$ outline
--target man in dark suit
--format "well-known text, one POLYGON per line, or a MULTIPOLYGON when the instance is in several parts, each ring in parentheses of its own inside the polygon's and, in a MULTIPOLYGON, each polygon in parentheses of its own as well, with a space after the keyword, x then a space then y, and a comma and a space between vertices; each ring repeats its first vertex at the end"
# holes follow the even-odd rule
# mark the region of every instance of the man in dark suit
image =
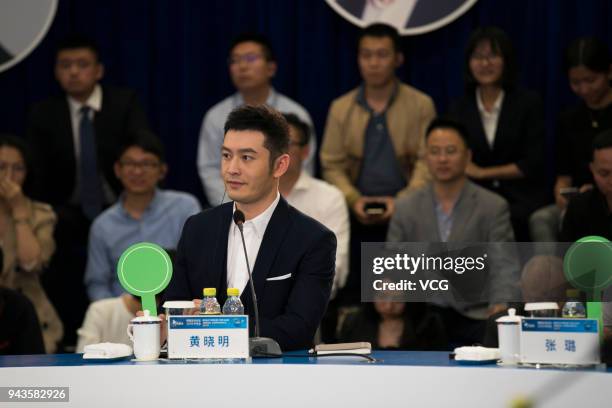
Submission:
POLYGON ((218 298, 222 305, 226 299, 226 288, 231 287, 239 288, 245 309, 253 321, 252 296, 246 287, 249 278, 239 230, 231 220, 236 209, 244 213, 246 220, 243 227, 249 262, 258 299, 261 335, 276 340, 283 350, 306 348, 312 345, 313 337, 327 306, 334 276, 336 241, 334 234, 321 224, 288 205, 278 192, 280 177, 286 172, 289 163, 287 123, 279 113, 265 106, 254 107, 248 105, 234 109, 227 119, 222 150, 221 172, 228 196, 234 200, 189 218, 185 224, 179 244, 173 277, 166 291, 166 298, 170 300, 201 298, 203 287, 218 288, 218 298))
POLYGON ((113 173, 113 166, 116 156, 115 148, 124 144, 126 135, 135 130, 148 127, 146 117, 133 91, 108 87, 98 84, 104 74, 104 67, 100 61, 97 46, 86 38, 75 36, 66 39, 58 45, 56 55, 55 76, 65 94, 45 100, 32 107, 26 133, 35 157, 34 196, 38 200, 50 203, 58 215, 58 222, 55 234, 57 249, 49 271, 44 278, 45 285, 66 326, 66 344, 73 344, 76 340, 76 332, 88 303, 82 283, 85 264, 87 239, 90 223, 104 207, 114 202, 121 188, 113 173))

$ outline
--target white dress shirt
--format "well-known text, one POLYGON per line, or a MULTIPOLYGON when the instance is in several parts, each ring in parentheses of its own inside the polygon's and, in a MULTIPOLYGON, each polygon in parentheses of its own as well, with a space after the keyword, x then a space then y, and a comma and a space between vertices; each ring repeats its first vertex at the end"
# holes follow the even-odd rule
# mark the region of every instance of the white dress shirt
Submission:
POLYGON ((476 92, 476 100, 485 133, 487 141, 490 147, 493 148, 500 112, 504 97, 504 90, 501 91, 490 112, 486 110, 482 102, 482 101, 479 89, 477 87, 476 92))
POLYGON ((289 204, 305 214, 313 218, 331 230, 336 236, 337 242, 335 275, 332 288, 331 299, 335 296, 337 290, 345 286, 349 270, 349 261, 348 263, 350 229, 349 216, 346 201, 341 191, 336 187, 324 181, 313 178, 307 172, 302 171, 295 185, 290 193, 286 198, 289 204))
MULTIPOLYGON (((232 220, 230 227, 228 239, 227 255, 227 288, 238 288, 241 295, 244 290, 248 282, 249 278, 240 232, 238 228, 232 220)), ((268 224, 277 206, 281 196, 277 192, 277 197, 267 209, 253 219, 245 221, 243 225, 243 230, 246 248, 251 272, 253 272, 258 253, 268 224)), ((236 206, 234 202, 234 213, 236 210, 236 206)))

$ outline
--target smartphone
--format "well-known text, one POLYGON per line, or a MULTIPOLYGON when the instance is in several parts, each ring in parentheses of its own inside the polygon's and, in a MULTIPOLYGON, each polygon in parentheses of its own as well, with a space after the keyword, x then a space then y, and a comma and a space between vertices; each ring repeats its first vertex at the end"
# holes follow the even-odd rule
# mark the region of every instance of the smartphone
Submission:
POLYGON ((365 204, 364 209, 365 213, 369 215, 381 215, 385 213, 387 209, 386 203, 382 202, 371 202, 365 204))
POLYGON ((569 200, 575 196, 579 194, 579 189, 576 187, 566 187, 560 189, 560 194, 567 200, 569 200))

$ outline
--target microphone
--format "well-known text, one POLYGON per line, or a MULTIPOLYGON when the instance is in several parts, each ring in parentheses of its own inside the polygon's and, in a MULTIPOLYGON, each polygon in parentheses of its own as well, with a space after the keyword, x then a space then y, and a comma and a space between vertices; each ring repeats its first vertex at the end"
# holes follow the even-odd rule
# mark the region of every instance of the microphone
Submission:
POLYGON ((273 339, 264 337, 260 337, 259 314, 258 307, 258 303, 255 290, 244 237, 243 229, 243 225, 245 221, 245 214, 237 208, 233 215, 233 220, 240 232, 247 269, 249 276, 249 285, 252 297, 255 319, 255 337, 249 338, 249 350, 251 357, 280 357, 282 354, 279 344, 273 339))

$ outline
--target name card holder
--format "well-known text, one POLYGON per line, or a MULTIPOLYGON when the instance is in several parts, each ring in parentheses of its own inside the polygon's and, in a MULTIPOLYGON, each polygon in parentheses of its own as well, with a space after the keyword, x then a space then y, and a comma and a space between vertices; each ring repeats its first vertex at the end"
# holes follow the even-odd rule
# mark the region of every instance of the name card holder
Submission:
POLYGON ((592 319, 535 318, 523 318, 521 323, 520 344, 520 362, 527 363, 588 365, 600 363, 600 350, 598 330, 598 320, 592 319))
POLYGON ((232 315, 228 316, 218 315, 171 315, 168 319, 168 358, 200 358, 204 359, 211 358, 249 358, 249 324, 247 315, 232 315))

